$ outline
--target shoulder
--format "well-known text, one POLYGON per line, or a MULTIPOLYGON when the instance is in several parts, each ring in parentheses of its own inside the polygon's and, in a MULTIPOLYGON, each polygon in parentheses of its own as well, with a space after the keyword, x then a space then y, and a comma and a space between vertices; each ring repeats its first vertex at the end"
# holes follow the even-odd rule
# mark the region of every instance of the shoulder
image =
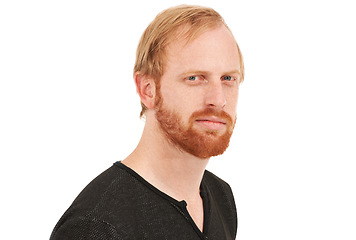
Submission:
POLYGON ((120 164, 116 163, 103 172, 88 184, 80 193, 60 219, 54 229, 52 234, 51 239, 92 239, 87 237, 87 235, 99 239, 125 239, 116 234, 118 230, 121 236, 124 231, 120 228, 118 222, 124 222, 123 218, 127 219, 131 215, 127 207, 130 203, 129 201, 135 198, 134 194, 135 190, 139 184, 135 182, 135 178, 132 178, 130 174, 122 168, 120 164))
POLYGON ((213 201, 216 201, 218 205, 220 205, 225 208, 227 208, 236 213, 236 209, 235 202, 232 190, 229 184, 214 174, 206 170, 204 174, 203 180, 202 182, 203 188, 213 201))
POLYGON ((94 210, 97 208, 101 207, 102 203, 112 197, 112 195, 119 196, 121 195, 116 192, 120 189, 124 189, 123 187, 128 185, 131 180, 130 175, 126 171, 122 169, 118 163, 114 163, 112 166, 103 172, 94 179, 84 188, 73 202, 70 208, 74 208, 84 210, 94 210))
POLYGON ((236 236, 237 226, 237 214, 235 202, 233 194, 230 185, 226 182, 209 171, 205 171, 202 183, 202 188, 209 202, 211 218, 214 218, 215 220, 211 219, 216 225, 216 219, 225 224, 231 232, 231 236, 236 236))
POLYGON ((203 184, 211 191, 214 193, 223 193, 223 194, 233 198, 233 196, 231 188, 229 184, 214 174, 207 170, 206 170, 204 174, 203 180, 203 184))

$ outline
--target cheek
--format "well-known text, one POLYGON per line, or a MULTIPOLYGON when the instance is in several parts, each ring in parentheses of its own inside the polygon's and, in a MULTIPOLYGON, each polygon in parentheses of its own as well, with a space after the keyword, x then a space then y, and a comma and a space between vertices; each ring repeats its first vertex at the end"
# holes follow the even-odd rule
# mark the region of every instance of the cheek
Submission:
POLYGON ((196 90, 198 90, 199 89, 187 88, 180 86, 182 85, 176 84, 178 85, 167 87, 161 87, 161 94, 165 104, 168 107, 174 107, 174 110, 178 112, 185 112, 194 109, 201 104, 202 100, 200 96, 204 96, 196 90))
POLYGON ((237 104, 238 98, 238 90, 239 89, 235 90, 229 93, 226 98, 227 104, 226 109, 227 107, 226 111, 228 111, 234 114, 231 115, 235 115, 236 113, 237 104))

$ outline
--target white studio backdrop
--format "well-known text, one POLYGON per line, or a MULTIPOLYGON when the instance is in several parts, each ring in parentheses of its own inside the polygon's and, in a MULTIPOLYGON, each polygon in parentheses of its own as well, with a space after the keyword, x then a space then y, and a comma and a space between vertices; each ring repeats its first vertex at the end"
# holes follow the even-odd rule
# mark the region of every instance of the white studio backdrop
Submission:
POLYGON ((352 1, 324 1, 318 0, 284 1, 280 0, 194 1, 118 1, 4 1, 0 2, 0 133, 1 239, 47 239, 59 218, 86 184, 116 161, 125 158, 138 143, 144 122, 138 118, 140 106, 132 78, 132 71, 137 43, 143 31, 157 13, 168 7, 184 3, 211 6, 222 14, 237 39, 245 59, 246 77, 240 89, 237 126, 228 150, 224 155, 211 160, 207 168, 231 184, 235 195, 239 217, 238 240, 272 239, 277 240, 356 239, 355 152, 356 139, 355 116, 355 72, 356 40, 354 26, 356 19, 352 1))

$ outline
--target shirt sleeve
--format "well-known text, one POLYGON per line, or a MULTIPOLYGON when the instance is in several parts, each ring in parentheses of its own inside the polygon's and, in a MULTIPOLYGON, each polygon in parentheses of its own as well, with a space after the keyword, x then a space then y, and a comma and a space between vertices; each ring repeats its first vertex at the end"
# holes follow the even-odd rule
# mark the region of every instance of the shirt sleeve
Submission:
POLYGON ((109 240, 123 240, 127 239, 122 232, 119 235, 115 228, 110 224, 106 222, 99 219, 94 218, 82 217, 75 217, 77 218, 72 218, 61 221, 57 225, 51 235, 50 240, 109 240))

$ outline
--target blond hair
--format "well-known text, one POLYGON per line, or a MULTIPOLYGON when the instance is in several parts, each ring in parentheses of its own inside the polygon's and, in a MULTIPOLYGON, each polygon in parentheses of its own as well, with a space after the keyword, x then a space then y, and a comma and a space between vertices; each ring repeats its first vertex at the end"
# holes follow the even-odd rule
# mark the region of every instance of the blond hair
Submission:
MULTIPOLYGON (((134 74, 139 71, 141 75, 147 75, 155 79, 156 87, 159 89, 161 75, 163 75, 165 58, 165 49, 168 44, 175 39, 186 38, 187 44, 209 29, 215 28, 224 25, 229 29, 220 14, 210 8, 198 6, 186 5, 180 5, 175 7, 169 8, 158 14, 154 20, 149 25, 144 32, 138 44, 136 55, 136 60, 134 68, 134 74)), ((244 66, 242 56, 239 48, 237 44, 238 52, 239 50, 241 78, 243 81, 244 73, 244 66)), ((147 109, 145 105, 141 102, 142 109, 140 115, 141 118, 147 109)))

